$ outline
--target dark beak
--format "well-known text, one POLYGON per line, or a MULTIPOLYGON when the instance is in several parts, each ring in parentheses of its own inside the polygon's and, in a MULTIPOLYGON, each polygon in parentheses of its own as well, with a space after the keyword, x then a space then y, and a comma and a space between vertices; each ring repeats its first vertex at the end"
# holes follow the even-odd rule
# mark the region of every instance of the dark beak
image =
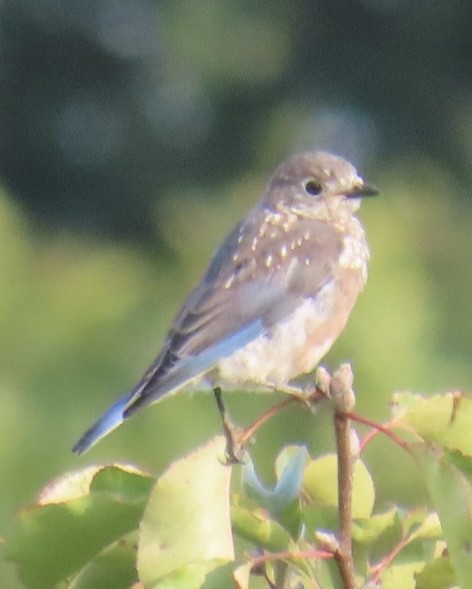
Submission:
POLYGON ((375 188, 364 183, 363 185, 357 188, 346 194, 346 198, 359 198, 375 196, 379 194, 379 191, 375 188))

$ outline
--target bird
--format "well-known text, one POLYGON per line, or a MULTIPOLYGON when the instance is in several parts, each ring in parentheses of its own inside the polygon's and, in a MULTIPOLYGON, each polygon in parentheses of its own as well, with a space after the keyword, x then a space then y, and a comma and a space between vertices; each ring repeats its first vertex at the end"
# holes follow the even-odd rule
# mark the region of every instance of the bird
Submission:
POLYGON ((293 392, 297 390, 295 379, 314 370, 343 330, 353 307, 367 280, 370 253, 363 226, 356 214, 362 198, 377 195, 378 191, 366 182, 353 164, 338 155, 322 151, 297 153, 280 164, 268 182, 260 200, 234 228, 216 251, 201 279, 178 312, 157 357, 134 388, 114 404, 93 424, 72 449, 80 455, 142 408, 180 390, 240 390, 293 392))

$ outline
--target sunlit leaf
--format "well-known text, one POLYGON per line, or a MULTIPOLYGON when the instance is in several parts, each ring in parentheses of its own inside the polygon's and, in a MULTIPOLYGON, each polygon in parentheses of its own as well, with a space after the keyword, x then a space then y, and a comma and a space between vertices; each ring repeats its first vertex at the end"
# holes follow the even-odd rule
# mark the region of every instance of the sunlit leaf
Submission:
POLYGON ((424 562, 419 561, 415 562, 394 565, 387 568, 381 577, 381 585, 382 589, 416 589, 416 574, 420 572, 424 567, 424 562))
POLYGON ((410 536, 411 540, 426 539, 438 539, 442 537, 442 530, 440 522, 437 513, 430 513, 425 516, 421 522, 414 531, 411 532, 410 536))
MULTIPOLYGON (((305 471, 303 487, 311 502, 315 505, 336 507, 338 502, 337 458, 336 455, 326 455, 309 463, 305 471)), ((354 467, 352 508, 353 518, 367 518, 371 515, 375 498, 375 492, 372 479, 367 469, 361 460, 356 460, 354 467)))
POLYGON ((397 422, 411 428, 422 438, 426 441, 433 442, 451 450, 458 450, 468 456, 472 456, 472 437, 470 433, 470 425, 472 421, 472 400, 456 392, 437 395, 427 398, 417 395, 413 396, 409 393, 396 395, 395 399, 397 410, 397 422))
POLYGON ((232 468, 222 464, 219 458, 224 455, 225 441, 224 436, 217 436, 206 445, 172 464, 158 480, 150 496, 141 525, 138 552, 138 569, 140 578, 148 587, 200 587, 207 573, 223 563, 234 559, 229 504, 229 488, 232 468))
POLYGON ((395 525, 397 511, 395 508, 383 513, 373 515, 367 519, 359 519, 353 522, 353 528, 352 535, 354 540, 360 543, 370 544, 376 540, 387 530, 395 525))
POLYGON ((190 563, 177 568, 171 573, 152 582, 145 582, 146 589, 199 589, 203 584, 208 572, 214 568, 214 564, 210 561, 201 561, 194 563, 190 563))
POLYGON ((233 574, 233 576, 235 583, 235 589, 249 589, 249 584, 251 573, 252 566, 250 562, 248 562, 236 568, 233 574))
POLYGON ((235 501, 230 511, 233 523, 233 528, 236 534, 250 542, 257 547, 263 548, 269 551, 276 551, 285 550, 290 546, 292 539, 291 534, 277 522, 273 520, 265 510, 258 508, 249 509, 248 507, 241 505, 235 501))
POLYGON ((126 466, 91 467, 78 472, 70 473, 48 485, 40 494, 37 503, 21 511, 18 517, 18 524, 7 545, 8 557, 16 562, 20 576, 25 586, 35 589, 50 589, 57 582, 66 580, 99 556, 102 550, 137 528, 145 507, 147 496, 146 489, 150 490, 153 480, 148 475, 126 466), (93 481, 97 475, 104 475, 107 480, 107 490, 93 491, 93 481))
POLYGON ((449 559, 446 557, 442 557, 427 563, 420 573, 416 574, 416 589, 449 589, 453 587, 457 587, 457 580, 449 559))
POLYGON ((416 449, 415 455, 419 463, 433 503, 439 517, 447 544, 450 560, 462 589, 472 588, 472 486, 469 479, 454 465, 448 462, 441 453, 432 449, 422 447, 416 449))

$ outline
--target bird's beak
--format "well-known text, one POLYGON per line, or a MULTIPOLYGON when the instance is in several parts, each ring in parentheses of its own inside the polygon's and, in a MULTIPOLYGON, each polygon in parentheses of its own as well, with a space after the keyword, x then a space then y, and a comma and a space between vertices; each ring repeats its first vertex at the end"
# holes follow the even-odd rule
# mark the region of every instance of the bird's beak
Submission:
POLYGON ((346 194, 346 198, 359 198, 375 196, 379 194, 379 191, 375 188, 366 184, 362 184, 361 186, 355 188, 346 194))

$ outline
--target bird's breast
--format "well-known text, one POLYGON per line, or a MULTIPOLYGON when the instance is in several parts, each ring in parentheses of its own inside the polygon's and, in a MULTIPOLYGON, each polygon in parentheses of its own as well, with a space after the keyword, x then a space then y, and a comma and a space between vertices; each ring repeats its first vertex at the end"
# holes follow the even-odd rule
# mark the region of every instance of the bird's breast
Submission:
MULTIPOLYGON (((310 292, 306 287, 310 280, 302 280, 304 288, 298 291, 307 293, 300 297, 300 303, 296 309, 270 326, 266 332, 245 346, 219 361, 215 370, 206 376, 210 384, 220 386, 226 390, 247 388, 254 390, 256 384, 276 386, 284 384, 301 375, 312 371, 331 347, 344 328, 355 302, 367 279, 367 265, 370 256, 362 226, 356 217, 352 217, 347 225, 337 228, 342 236, 342 246, 335 261, 331 267, 327 278, 315 292, 310 292)), ((311 267, 316 274, 317 258, 313 257, 313 263, 304 268, 304 273, 311 267)), ((280 281, 293 286, 294 280, 284 280, 280 281)), ((295 267, 294 272, 302 272, 295 267)))
POLYGON ((361 269, 340 269, 336 277, 325 284, 314 297, 306 298, 293 313, 273 326, 264 334, 219 362, 213 377, 213 383, 228 389, 254 388, 254 384, 275 386, 287 383, 298 376, 312 371, 331 347, 343 329, 357 297, 364 283, 361 269))
POLYGON ((364 232, 358 219, 353 217, 350 230, 345 232, 343 238, 343 247, 339 259, 339 268, 342 270, 356 270, 360 272, 362 280, 361 290, 367 280, 367 267, 370 256, 370 252, 366 241, 364 232))

